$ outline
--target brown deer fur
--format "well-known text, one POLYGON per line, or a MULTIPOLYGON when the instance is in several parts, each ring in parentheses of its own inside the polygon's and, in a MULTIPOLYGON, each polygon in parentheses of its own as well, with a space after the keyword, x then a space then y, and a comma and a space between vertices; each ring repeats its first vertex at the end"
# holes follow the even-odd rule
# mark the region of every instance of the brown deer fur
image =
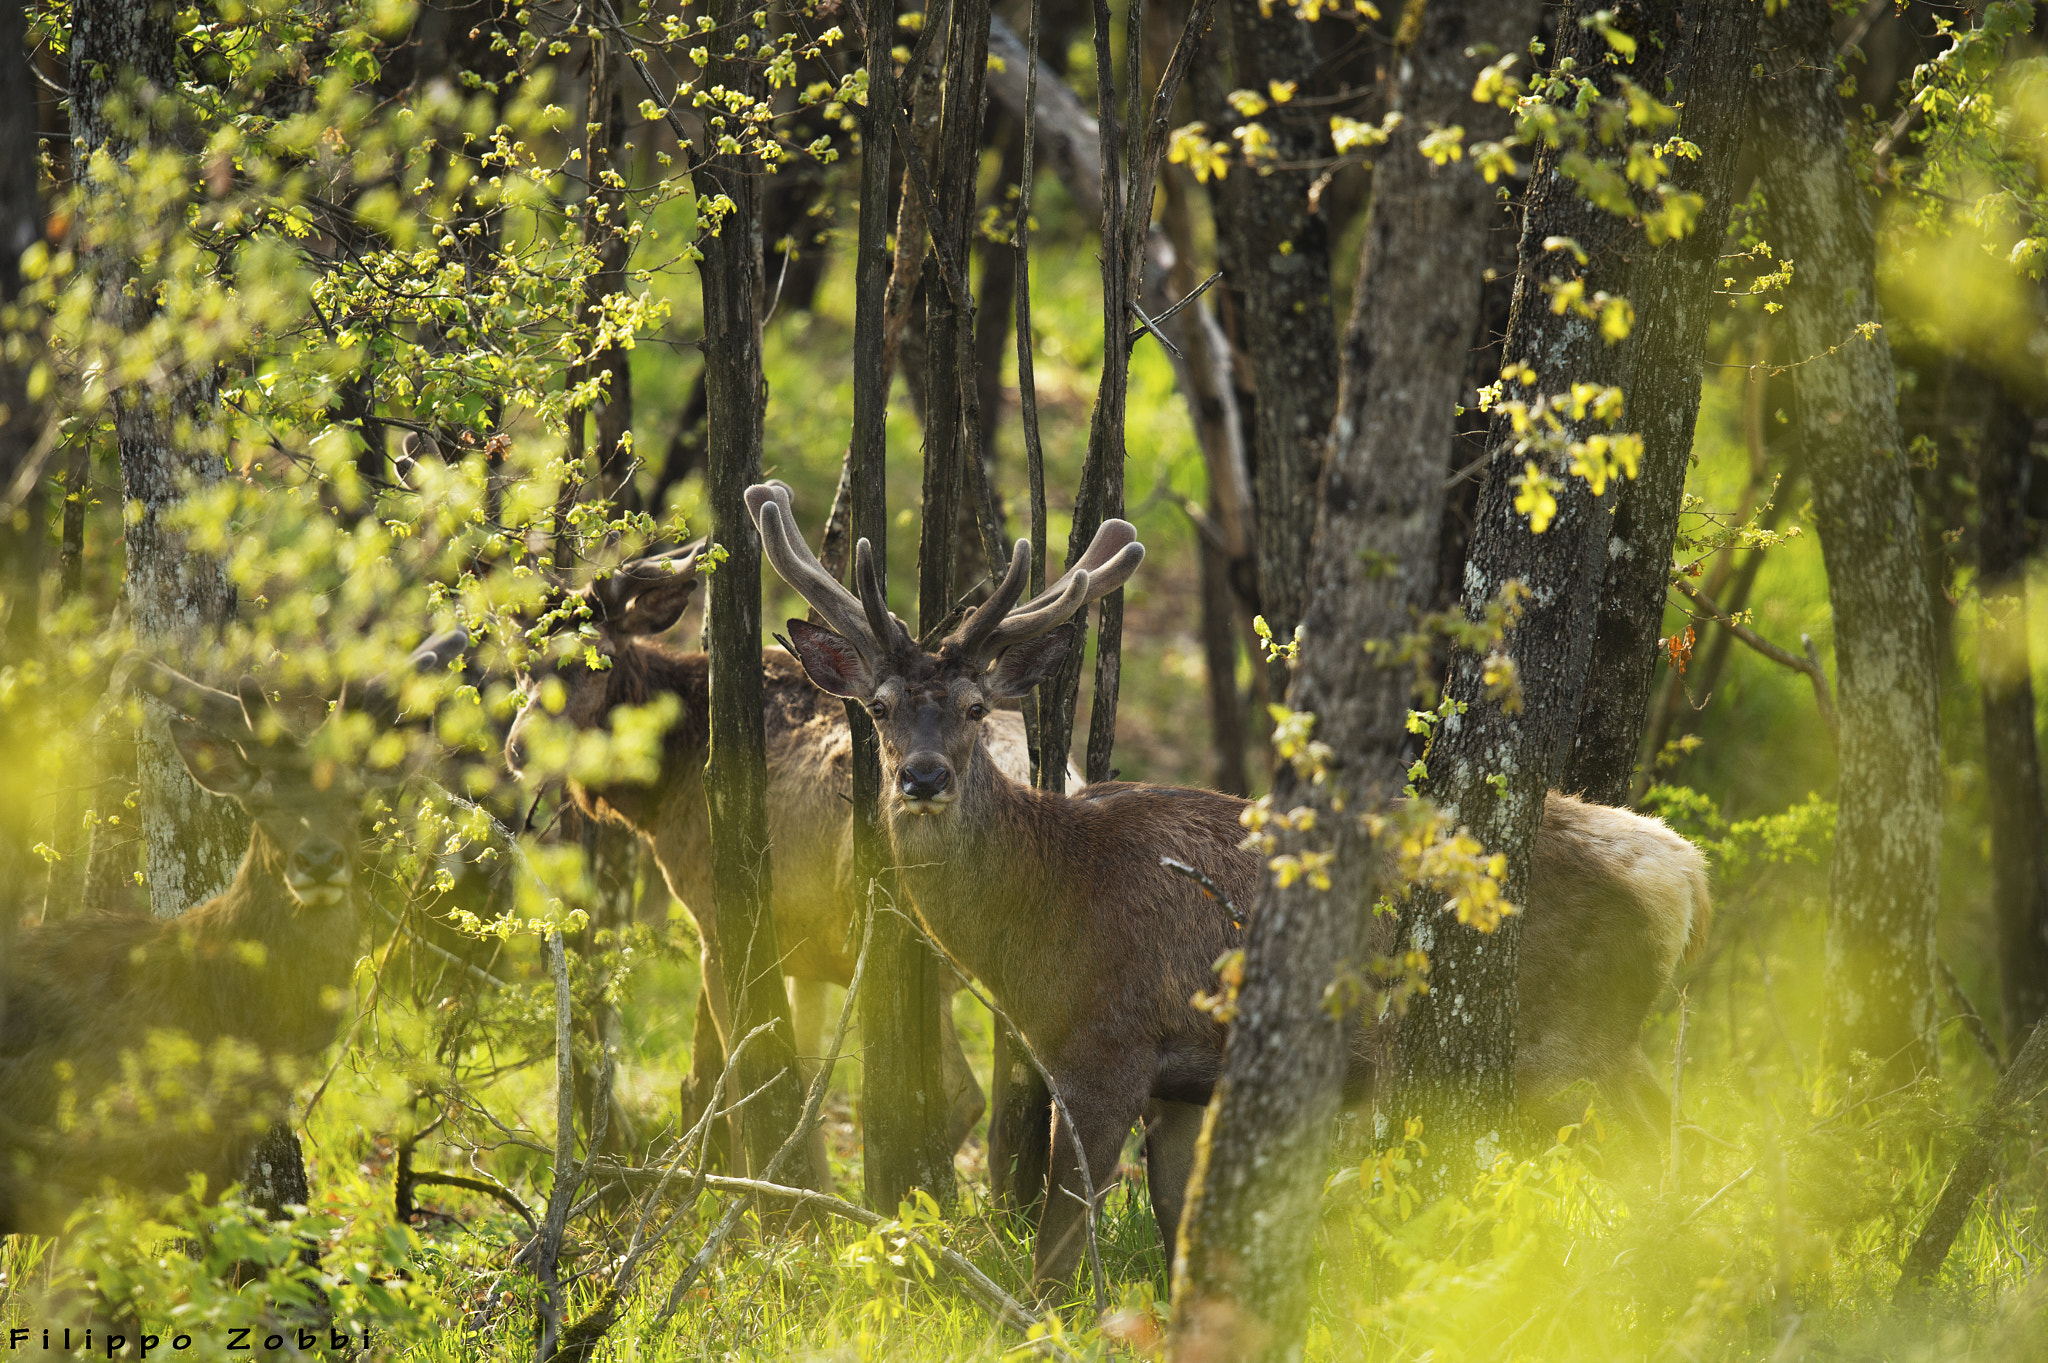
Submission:
MULTIPOLYGON (((580 729, 606 728, 616 707, 644 705, 663 695, 676 697, 681 712, 664 736, 658 775, 652 784, 569 782, 570 795, 585 813, 624 824, 649 843, 671 893, 693 917, 701 943, 704 992, 721 1045, 730 1040, 731 1017, 711 904, 710 830, 703 778, 708 748, 708 658, 661 642, 653 636, 675 623, 696 584, 693 558, 683 558, 657 573, 642 559, 619 571, 623 586, 586 588, 579 594, 599 626, 598 649, 610 666, 595 671, 584 665, 580 652, 528 680, 528 700, 507 737, 507 761, 516 772, 528 765, 534 726, 544 722, 545 708, 534 702, 550 676, 561 682, 563 705, 555 721, 580 729)), ((851 882, 851 740, 842 703, 813 687, 788 652, 771 647, 763 651, 769 830, 773 858, 772 907, 784 973, 790 980, 798 1053, 814 1057, 822 1050, 824 984, 849 984, 860 937, 851 882)), ((949 1007, 941 1011, 943 1076, 948 1097, 950 1134, 957 1147, 980 1117, 986 1103, 953 1030, 949 1007)), ((1019 777, 1029 772, 1021 715, 1008 712, 991 723, 990 744, 999 768, 1019 777)), ((814 1172, 829 1177, 821 1132, 813 1142, 814 1172)))
MULTIPOLYGON (((1252 905, 1262 872, 1257 854, 1242 849, 1244 800, 1203 789, 1100 783, 1067 797, 1027 788, 1004 777, 987 756, 984 717, 999 699, 1023 694, 1049 674, 1071 643, 1071 615, 1128 578, 1142 552, 1129 525, 1111 521, 1075 571, 1022 607, 1018 572, 934 654, 917 647, 872 591, 872 564, 861 569, 858 602, 819 570, 791 529, 787 488, 772 484, 749 491, 771 562, 838 630, 790 621, 795 652, 820 689, 867 702, 882 736, 886 820, 905 887, 934 939, 986 985, 1043 1057, 1069 1110, 1100 1196, 1132 1124, 1146 1118, 1154 1209, 1170 1259, 1200 1115, 1220 1068, 1226 1029, 1189 1001, 1215 985, 1213 962, 1244 938, 1221 907, 1159 861, 1165 855, 1203 871, 1240 906, 1252 905)), ((1709 909, 1704 862, 1697 850, 1656 820, 1552 793, 1538 843, 1522 940, 1519 1087, 1535 1099, 1582 1079, 1596 1084, 1613 1110, 1641 1121, 1659 1093, 1636 1042, 1642 1019, 1687 946, 1703 938, 1709 909)), ((1081 1185, 1070 1132, 1055 1121, 1052 1188, 1041 1213, 1034 1279, 1042 1287, 1066 1281, 1081 1251, 1081 1185)), ((1362 1026, 1345 1088, 1354 1101, 1370 1093, 1372 1050, 1362 1026)))
MULTIPOLYGON (((268 1126, 285 1113, 298 1066, 330 1046, 346 1007, 361 927, 352 892, 363 784, 349 772, 281 732, 259 690, 245 681, 240 698, 199 685, 157 664, 143 683, 198 722, 176 721, 172 734, 179 754, 202 788, 239 802, 252 819, 251 841, 234 879, 225 892, 173 919, 97 913, 25 929, 4 964, 6 1012, 0 1019, 0 1233, 59 1230, 70 1207, 109 1178, 154 1192, 179 1190, 196 1171, 214 1194, 241 1175, 268 1126)), ((423 669, 444 665, 467 642, 457 633, 430 642, 413 659, 423 669)), ((373 688, 368 707, 389 712, 373 688)))

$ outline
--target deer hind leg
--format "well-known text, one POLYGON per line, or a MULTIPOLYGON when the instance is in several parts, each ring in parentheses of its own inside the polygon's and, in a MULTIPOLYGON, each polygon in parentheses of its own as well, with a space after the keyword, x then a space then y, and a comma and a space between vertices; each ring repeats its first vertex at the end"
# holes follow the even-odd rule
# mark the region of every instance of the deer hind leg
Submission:
POLYGON ((1187 1185, 1193 1169, 1196 1146, 1206 1109, 1202 1105, 1158 1100, 1147 1103, 1144 1113, 1148 1190, 1161 1238, 1168 1276, 1171 1281, 1187 1185))
MULTIPOLYGON (((826 982, 790 977, 787 986, 790 999, 796 1051, 806 1095, 824 1056, 825 1037, 826 982)), ((807 1152, 812 1171, 811 1187, 829 1193, 833 1185, 823 1122, 813 1126, 807 1137, 807 1152)))
POLYGON ((943 1086, 948 1105, 948 1127, 949 1149, 958 1151, 985 1111, 987 1103, 958 1037, 951 1008, 956 986, 949 986, 942 991, 940 1013, 940 1056, 943 1086))
POLYGON ((1053 1122, 1051 1181, 1040 1216, 1032 1289, 1043 1301, 1057 1295, 1070 1281, 1087 1245, 1086 1198, 1076 1148, 1085 1155, 1098 1213, 1102 1201, 1115 1183, 1123 1142, 1146 1104, 1154 1055, 1148 1048, 1134 1052, 1109 1038, 1090 1047, 1070 1046, 1078 1063, 1054 1066, 1054 1083, 1074 1120, 1071 1129, 1056 1107, 1053 1122))

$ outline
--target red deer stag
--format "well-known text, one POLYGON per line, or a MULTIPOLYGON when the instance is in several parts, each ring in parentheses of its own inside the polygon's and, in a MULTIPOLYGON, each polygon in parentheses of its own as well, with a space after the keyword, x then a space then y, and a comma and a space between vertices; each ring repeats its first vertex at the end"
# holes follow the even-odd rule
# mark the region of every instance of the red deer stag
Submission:
MULTIPOLYGON (((658 774, 652 784, 568 782, 572 797, 585 813, 629 826, 650 845, 670 891, 693 917, 702 947, 703 993, 717 1036, 704 1036, 705 1006, 699 1009, 698 1053, 691 1068, 717 1074, 723 1057, 704 1043, 730 1041, 731 1017, 711 906, 710 830, 703 777, 708 749, 708 658, 658 640, 680 618, 698 584, 695 546, 629 562, 574 594, 597 631, 593 647, 608 665, 594 671, 579 650, 563 662, 536 671, 525 681, 526 703, 507 734, 507 764, 522 773, 545 741, 539 731, 551 719, 584 730, 607 727, 616 707, 644 705, 664 694, 678 699, 681 712, 664 737, 658 774)), ((798 1054, 816 1057, 822 1050, 825 984, 849 984, 858 942, 856 906, 851 887, 851 741, 843 704, 817 691, 785 650, 764 649, 769 831, 774 860, 771 908, 790 990, 798 1054)), ((983 1096, 955 1035, 948 1008, 941 1011, 943 1076, 949 1103, 949 1131, 956 1148, 985 1109, 983 1096)), ((1030 767, 1020 714, 996 715, 988 736, 994 762, 1005 772, 1024 779, 1030 767)), ((829 1179, 821 1131, 810 1150, 817 1179, 829 1179)))
MULTIPOLYGON (((796 656, 819 689, 867 704, 881 736, 887 825, 904 884, 931 935, 965 971, 981 978, 1044 1059, 1076 1128, 1053 1127, 1052 1186, 1041 1210, 1033 1281, 1042 1293, 1066 1282, 1081 1251, 1082 1202, 1075 1136, 1101 1195, 1127 1132, 1144 1118, 1153 1207, 1170 1262, 1201 1113, 1219 1071, 1226 1029, 1189 1001, 1214 983, 1213 962, 1244 936, 1193 883, 1160 864, 1165 855, 1202 871, 1238 904, 1252 904, 1262 871, 1257 855, 1242 848, 1244 800, 1205 790, 1108 781, 1064 797, 1023 786, 995 770, 985 738, 992 707, 1041 683, 1072 645, 1075 614, 1129 579, 1144 555, 1128 522, 1107 521, 1079 562, 1040 595, 1020 605, 1028 556, 1021 540, 1002 586, 933 652, 920 648, 886 606, 867 545, 856 547, 857 598, 824 571, 795 532, 788 487, 774 482, 747 491, 769 561, 830 626, 788 622, 796 656)), ((1689 943, 1704 935, 1708 907, 1704 862, 1695 848, 1657 821, 1552 793, 1538 845, 1524 932, 1518 1081, 1533 1096, 1589 1078, 1624 1112, 1657 1089, 1636 1041, 1641 1021, 1689 943)), ((1372 1076, 1363 1026, 1346 1087, 1353 1101, 1369 1095, 1372 1076)))
MULTIPOLYGON (((228 889, 173 919, 99 912, 23 930, 4 963, 6 1013, 0 1020, 0 1234, 59 1229, 69 1209, 107 1178, 155 1191, 179 1190, 196 1170, 215 1193, 242 1174, 263 1132, 286 1111, 294 1067, 332 1044, 358 952, 359 920, 353 896, 364 775, 287 732, 256 681, 245 678, 234 695, 202 685, 159 663, 133 656, 123 668, 184 717, 172 724, 172 741, 200 786, 239 803, 251 819, 250 845, 228 889), (208 1090, 177 1096, 188 1064, 202 1073, 208 1090)), ((468 643, 457 630, 423 644, 410 661, 421 671, 444 668, 468 643)), ((389 723, 398 710, 394 696, 375 683, 338 704, 389 723)))

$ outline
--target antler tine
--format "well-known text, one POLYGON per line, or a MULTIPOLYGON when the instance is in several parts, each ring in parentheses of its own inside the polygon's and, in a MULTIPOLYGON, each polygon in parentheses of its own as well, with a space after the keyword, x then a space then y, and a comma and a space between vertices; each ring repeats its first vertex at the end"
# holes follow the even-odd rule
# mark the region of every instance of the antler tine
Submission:
POLYGON ((248 718, 238 696, 204 685, 139 652, 130 652, 117 670, 114 681, 117 691, 139 686, 183 715, 223 738, 241 738, 251 732, 248 718))
POLYGON ((470 640, 466 628, 458 627, 431 637, 409 655, 408 662, 416 672, 423 674, 444 669, 467 649, 470 640))
POLYGON ((967 656, 977 656, 996 629, 1015 607, 1028 580, 1030 565, 1030 546, 1027 540, 1019 539, 1014 545, 1005 577, 988 599, 962 622, 949 642, 967 656))
POLYGON ((1125 584, 1143 561, 1145 548, 1132 537, 1136 532, 1125 521, 1106 522, 1087 555, 1056 584, 1065 588, 1057 598, 1049 600, 1050 591, 1000 620, 982 648, 989 657, 1014 644, 1047 633, 1068 621, 1074 614, 1125 584), (1097 552, 1108 542, 1118 546, 1108 553, 1097 552), (1087 566, 1092 558, 1101 566, 1093 571, 1087 566))
POLYGON ((702 539, 677 548, 642 556, 624 563, 591 582, 584 590, 598 610, 598 619, 608 619, 624 609, 644 587, 676 578, 695 576, 697 556, 705 544, 702 539))
POLYGON ((855 546, 855 577, 861 605, 870 630, 892 650, 910 642, 908 631, 889 610, 870 541, 864 537, 855 546))
POLYGON ((778 482, 749 487, 745 495, 749 508, 756 516, 765 554, 774 570, 822 616, 829 626, 859 650, 873 657, 885 656, 889 650, 887 633, 878 635, 869 627, 862 604, 823 568, 795 530, 788 487, 778 482))
POLYGON ((236 693, 248 732, 261 742, 269 745, 284 736, 284 727, 269 698, 255 677, 246 675, 237 681, 236 693))

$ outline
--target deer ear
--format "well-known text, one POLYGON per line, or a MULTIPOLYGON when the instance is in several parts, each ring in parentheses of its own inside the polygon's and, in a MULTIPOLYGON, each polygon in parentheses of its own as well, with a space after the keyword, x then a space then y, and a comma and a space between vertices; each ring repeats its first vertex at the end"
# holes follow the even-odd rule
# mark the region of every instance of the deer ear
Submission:
POLYGON ((188 721, 174 720, 169 727, 174 745, 187 770, 199 786, 213 794, 233 798, 243 797, 254 787, 261 773, 246 759, 236 745, 188 721))
POLYGON ((997 698, 1021 697, 1045 680, 1060 665, 1074 641, 1076 629, 1075 621, 1050 632, 1014 645, 1004 651, 986 676, 988 687, 997 698))
POLYGON ((854 646, 836 633, 803 619, 790 619, 787 623, 793 651, 810 680, 828 694, 848 699, 866 700, 874 694, 875 682, 854 646))
POLYGON ((605 622, 605 629, 616 635, 657 635, 672 627, 680 618, 697 586, 696 577, 680 577, 671 582, 658 583, 639 593, 617 619, 605 622))

